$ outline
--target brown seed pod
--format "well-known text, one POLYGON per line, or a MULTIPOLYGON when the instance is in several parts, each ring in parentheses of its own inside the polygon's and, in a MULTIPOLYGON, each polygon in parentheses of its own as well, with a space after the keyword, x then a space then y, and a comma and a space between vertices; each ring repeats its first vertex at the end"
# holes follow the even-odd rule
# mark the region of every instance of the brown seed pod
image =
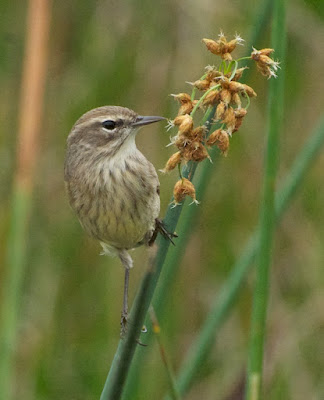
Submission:
POLYGON ((186 103, 191 102, 191 98, 189 94, 185 93, 181 93, 177 94, 173 94, 170 96, 172 96, 182 104, 186 103))
POLYGON ((225 103, 221 101, 218 105, 216 109, 216 120, 222 120, 227 107, 226 107, 225 103))
POLYGON ((241 92, 239 91, 244 91, 245 89, 244 85, 242 83, 234 81, 230 81, 232 82, 229 82, 229 87, 228 87, 231 92, 234 93, 241 92))
POLYGON ((178 116, 189 114, 191 113, 194 107, 193 103, 191 102, 186 102, 181 105, 178 112, 178 116))
POLYGON ((183 178, 176 182, 176 183, 174 187, 173 196, 174 194, 174 201, 175 205, 179 205, 185 198, 186 196, 190 196, 193 200, 194 203, 198 204, 198 202, 196 199, 196 195, 194 185, 188 179, 184 178, 183 178))
POLYGON ((257 95, 255 91, 249 86, 245 84, 243 84, 244 88, 244 90, 250 98, 251 97, 256 97, 257 95))
POLYGON ((219 55, 221 54, 221 50, 222 48, 219 43, 213 40, 209 39, 203 39, 203 41, 205 44, 208 50, 214 54, 219 55))
POLYGON ((187 115, 181 115, 176 117, 173 122, 174 125, 178 126, 179 132, 180 133, 184 134, 188 133, 192 130, 193 126, 193 120, 191 116, 186 114, 187 115))
POLYGON ((212 145, 216 145, 221 151, 224 155, 226 155, 229 147, 229 137, 226 131, 221 129, 217 129, 219 130, 214 131, 209 137, 207 141, 207 145, 212 146, 212 145))
POLYGON ((201 142, 197 141, 193 141, 187 146, 182 150, 182 155, 184 159, 184 160, 188 161, 192 160, 193 161, 200 162, 207 158, 209 158, 209 155, 205 147, 201 142))
POLYGON ((235 116, 234 109, 231 107, 230 107, 224 112, 224 116, 222 122, 222 123, 226 124, 229 132, 231 133, 235 126, 235 116))
POLYGON ((236 105, 236 106, 240 108, 242 103, 241 104, 241 99, 239 94, 237 93, 233 93, 232 92, 231 103, 236 105))
POLYGON ((200 142, 204 140, 205 138, 206 133, 207 129, 205 125, 201 126, 199 126, 192 130, 190 134, 190 138, 194 141, 198 141, 200 142))
POLYGON ((188 136, 182 134, 178 134, 176 137, 176 139, 173 144, 181 151, 183 148, 183 147, 187 146, 190 142, 191 141, 188 137, 188 136))
POLYGON ((230 90, 226 89, 222 89, 220 92, 220 100, 226 104, 224 105, 228 105, 230 103, 231 99, 231 94, 230 90))
POLYGON ((209 92, 203 100, 202 104, 205 106, 212 105, 214 105, 218 103, 219 99, 219 91, 217 90, 213 90, 209 92))
POLYGON ((180 151, 174 153, 169 159, 166 164, 165 168, 162 170, 160 171, 165 173, 170 171, 174 169, 177 165, 181 163, 182 157, 180 151))
POLYGON ((198 80, 193 83, 193 87, 194 86, 198 89, 202 91, 207 90, 210 86, 211 81, 206 79, 202 80, 198 80))
POLYGON ((234 110, 235 116, 235 124, 234 128, 232 132, 233 133, 237 131, 238 131, 241 126, 243 122, 243 120, 246 114, 247 114, 247 110, 243 108, 239 109, 234 110))

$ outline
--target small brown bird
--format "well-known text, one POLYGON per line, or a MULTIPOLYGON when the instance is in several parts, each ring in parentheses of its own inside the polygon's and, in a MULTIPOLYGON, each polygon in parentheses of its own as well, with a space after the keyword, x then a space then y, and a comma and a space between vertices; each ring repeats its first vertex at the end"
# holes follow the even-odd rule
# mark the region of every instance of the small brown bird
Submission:
POLYGON ((141 116, 127 108, 116 106, 104 106, 92 110, 81 116, 72 128, 67 140, 67 150, 65 162, 65 180, 71 208, 76 212, 81 224, 88 235, 100 241, 104 254, 118 255, 125 269, 124 296, 121 323, 121 334, 125 334, 128 310, 127 298, 128 292, 129 271, 134 265, 128 251, 142 244, 149 245, 153 243, 159 231, 171 240, 174 235, 168 233, 158 218, 160 209, 159 182, 155 168, 136 147, 135 139, 137 131, 143 126, 166 119, 158 116, 141 116))

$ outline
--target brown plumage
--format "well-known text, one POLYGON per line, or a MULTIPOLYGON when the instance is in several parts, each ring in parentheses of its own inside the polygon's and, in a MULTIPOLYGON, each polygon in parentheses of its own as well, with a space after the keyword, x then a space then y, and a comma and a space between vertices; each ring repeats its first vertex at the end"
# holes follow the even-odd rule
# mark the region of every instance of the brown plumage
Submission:
POLYGON ((122 318, 122 334, 125 330, 127 315, 127 291, 129 270, 133 265, 131 257, 127 251, 142 244, 148 244, 156 228, 156 221, 160 212, 159 183, 158 176, 153 166, 136 147, 135 140, 136 133, 141 126, 162 120, 162 117, 144 117, 140 116, 130 109, 114 106, 106 106, 97 108, 86 113, 75 123, 67 139, 67 150, 65 164, 65 181, 71 207, 76 213, 85 231, 92 237, 100 241, 105 254, 117 254, 124 265, 126 273, 124 303, 122 318))

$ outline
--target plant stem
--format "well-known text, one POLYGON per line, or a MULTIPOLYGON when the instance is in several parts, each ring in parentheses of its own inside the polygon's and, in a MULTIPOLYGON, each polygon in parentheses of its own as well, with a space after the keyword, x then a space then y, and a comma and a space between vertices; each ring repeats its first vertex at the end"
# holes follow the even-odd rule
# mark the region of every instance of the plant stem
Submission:
MULTIPOLYGON (((284 87, 283 80, 283 73, 281 73, 278 79, 270 81, 269 94, 268 123, 267 145, 265 159, 265 168, 263 190, 263 196, 260 215, 260 245, 258 253, 258 262, 256 280, 254 291, 248 362, 247 388, 246 395, 247 400, 259 400, 261 397, 264 345, 266 329, 266 317, 268 301, 270 267, 271 263, 271 254, 275 223, 275 209, 274 205, 275 193, 275 184, 278 165, 279 133, 282 121, 283 110, 282 112, 284 87)), ((284 0, 275 0, 273 12, 272 47, 276 49, 278 55, 282 63, 284 63, 285 41, 285 11, 284 0)))
POLYGON ((35 169, 35 165, 38 157, 38 145, 40 133, 47 65, 48 56, 47 49, 50 15, 50 9, 51 1, 35 0, 30 0, 28 8, 26 44, 20 98, 19 121, 17 139, 17 164, 12 191, 11 214, 7 247, 5 277, 3 283, 3 292, 1 316, 0 363, 0 389, 1 397, 6 400, 11 398, 12 378, 14 368, 13 363, 17 337, 17 325, 22 294, 22 285, 24 277, 24 269, 28 234, 27 230, 30 216, 35 169))
POLYGON ((150 313, 150 317, 152 322, 152 329, 155 336, 157 340, 162 360, 165 367, 167 373, 170 390, 172 400, 180 400, 180 395, 175 382, 175 377, 173 369, 166 350, 161 337, 161 329, 156 315, 152 306, 149 308, 150 313))

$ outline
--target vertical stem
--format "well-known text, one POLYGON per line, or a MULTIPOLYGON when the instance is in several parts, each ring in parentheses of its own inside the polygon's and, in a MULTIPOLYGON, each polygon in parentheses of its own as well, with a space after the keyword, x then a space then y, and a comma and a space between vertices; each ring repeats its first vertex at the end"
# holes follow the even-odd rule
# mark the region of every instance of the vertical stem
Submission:
MULTIPOLYGON (((269 91, 268 126, 267 145, 265 159, 265 168, 263 190, 263 195, 260 216, 260 243, 258 255, 258 261, 256 281, 254 292, 248 363, 247 390, 246 396, 247 400, 257 400, 261 399, 263 358, 266 324, 266 315, 268 302, 269 282, 269 276, 271 261, 271 254, 274 230, 275 226, 275 208, 274 204, 275 194, 275 183, 278 166, 279 133, 282 120, 283 90, 283 73, 281 72, 277 80, 272 80, 269 91)), ((284 59, 285 37, 285 9, 284 0, 275 0, 273 7, 272 44, 277 54, 283 64, 284 59)))
POLYGON ((13 361, 17 332, 17 323, 21 296, 26 249, 28 223, 31 206, 31 198, 34 179, 35 166, 38 154, 38 146, 45 84, 47 61, 47 45, 49 29, 50 9, 51 0, 30 0, 27 19, 27 29, 25 55, 23 68, 19 119, 18 124, 17 163, 16 172, 14 177, 11 207, 11 218, 8 239, 6 259, 6 275, 3 282, 3 294, 1 315, 0 368, 0 391, 2 399, 10 399, 13 368, 13 361))

